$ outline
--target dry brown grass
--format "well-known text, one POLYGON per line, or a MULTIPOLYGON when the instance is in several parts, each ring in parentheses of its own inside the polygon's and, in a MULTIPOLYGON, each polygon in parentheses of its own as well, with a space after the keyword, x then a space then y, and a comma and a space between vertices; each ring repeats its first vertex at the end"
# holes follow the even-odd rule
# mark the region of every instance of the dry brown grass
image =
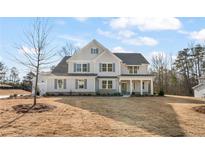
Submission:
POLYGON ((24 90, 18 89, 0 89, 0 95, 6 95, 19 94, 30 94, 32 93, 24 90))
MULTIPOLYGON (((115 97, 58 97, 42 98, 38 99, 38 103, 47 103, 58 107, 52 111, 40 113, 27 113, 6 127, 0 129, 0 136, 205 136, 205 115, 194 111, 192 107, 199 106, 203 103, 201 101, 193 99, 168 96, 164 97, 133 97, 129 98, 115 97)), ((12 105, 32 103, 32 99, 18 99, 14 100, 0 100, 0 125, 6 125, 10 121, 19 116, 21 114, 16 114, 12 109, 12 105)))

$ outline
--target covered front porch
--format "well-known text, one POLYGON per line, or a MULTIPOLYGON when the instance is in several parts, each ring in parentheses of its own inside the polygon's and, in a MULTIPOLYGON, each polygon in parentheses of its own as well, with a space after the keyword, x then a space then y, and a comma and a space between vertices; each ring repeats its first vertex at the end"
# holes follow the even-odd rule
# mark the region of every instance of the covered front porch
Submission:
POLYGON ((153 78, 149 77, 151 78, 130 78, 126 77, 128 78, 123 77, 122 79, 122 76, 119 80, 119 92, 124 95, 133 95, 131 94, 138 95, 153 95, 153 78))

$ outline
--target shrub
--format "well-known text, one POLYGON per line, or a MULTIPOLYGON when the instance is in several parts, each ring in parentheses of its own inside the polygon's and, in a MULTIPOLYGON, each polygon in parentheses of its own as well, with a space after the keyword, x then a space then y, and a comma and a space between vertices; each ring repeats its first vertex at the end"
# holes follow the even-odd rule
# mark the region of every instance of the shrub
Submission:
POLYGON ((13 97, 17 97, 17 94, 13 94, 13 97))
POLYGON ((162 90, 160 90, 158 94, 160 96, 164 96, 164 91, 162 90))

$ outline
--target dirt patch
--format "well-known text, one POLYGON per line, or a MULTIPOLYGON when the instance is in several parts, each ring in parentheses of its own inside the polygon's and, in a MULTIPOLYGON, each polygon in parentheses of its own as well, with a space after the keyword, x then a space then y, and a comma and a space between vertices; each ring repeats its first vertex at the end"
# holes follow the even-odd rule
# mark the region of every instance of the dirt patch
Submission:
POLYGON ((30 94, 32 93, 24 90, 18 89, 0 89, 0 95, 9 95, 18 94, 20 95, 23 94, 21 95, 26 94, 30 94))
POLYGON ((200 113, 201 113, 205 114, 205 106, 196 106, 198 107, 193 107, 194 110, 200 113))
POLYGON ((16 99, 0 100, 0 126, 4 126, 0 130, 0 136, 69 136, 110 136, 108 137, 115 136, 205 136, 205 115, 195 111, 192 107, 201 106, 205 106, 203 102, 192 98, 178 98, 169 96, 161 97, 132 97, 128 98, 118 97, 84 97, 41 97, 37 99, 37 103, 52 105, 58 107, 48 112, 18 114, 13 110, 12 106, 24 104, 32 104, 33 99, 16 99))
POLYGON ((31 104, 23 104, 12 106, 12 107, 16 112, 17 113, 39 113, 43 112, 50 111, 56 108, 56 106, 45 104, 39 103, 34 106, 31 104))

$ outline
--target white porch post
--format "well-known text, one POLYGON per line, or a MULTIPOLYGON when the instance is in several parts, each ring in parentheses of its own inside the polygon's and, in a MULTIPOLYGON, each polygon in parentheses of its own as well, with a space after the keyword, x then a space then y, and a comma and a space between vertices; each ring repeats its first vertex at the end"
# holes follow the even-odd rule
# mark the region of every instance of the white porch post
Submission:
POLYGON ((130 80, 130 94, 132 94, 132 80, 130 80))
POLYGON ((143 95, 143 89, 142 80, 140 80, 140 94, 143 95))
POLYGON ((153 79, 150 80, 151 84, 151 95, 153 95, 153 79))
POLYGON ((119 93, 121 93, 121 80, 119 80, 119 93))

